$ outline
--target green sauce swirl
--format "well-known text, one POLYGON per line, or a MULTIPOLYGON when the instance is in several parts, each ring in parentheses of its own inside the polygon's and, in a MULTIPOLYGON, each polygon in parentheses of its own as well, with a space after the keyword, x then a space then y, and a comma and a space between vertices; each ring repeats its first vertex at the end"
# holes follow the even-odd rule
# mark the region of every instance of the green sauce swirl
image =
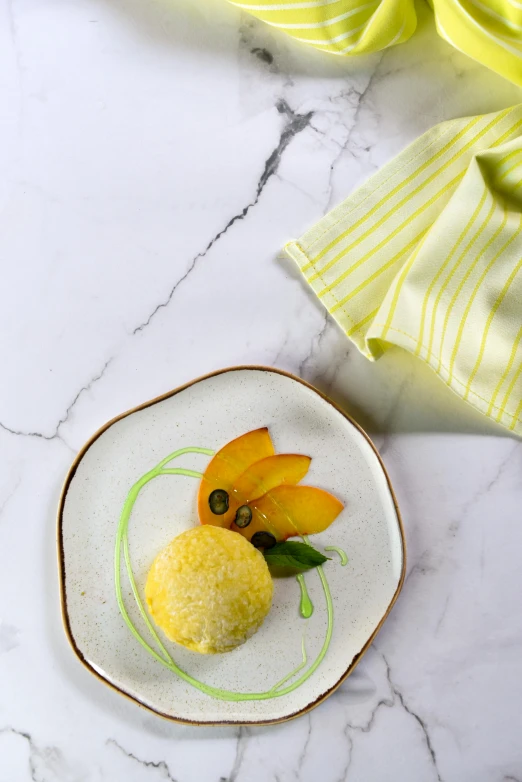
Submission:
POLYGON ((127 626, 134 637, 152 657, 183 680, 205 694, 220 700, 237 702, 269 699, 286 695, 294 691, 311 677, 323 660, 330 645, 333 629, 333 603, 328 583, 322 565, 317 568, 325 597, 327 613, 327 630, 321 650, 309 668, 291 684, 282 687, 306 667, 307 659, 303 636, 302 647, 303 661, 287 675, 270 689, 264 692, 241 693, 214 687, 200 681, 183 670, 176 664, 159 637, 150 620, 141 599, 132 570, 128 541, 128 525, 134 505, 140 492, 151 480, 163 475, 182 475, 200 479, 202 474, 192 470, 164 467, 172 460, 186 453, 197 453, 211 456, 214 452, 208 449, 191 447, 178 450, 166 457, 155 467, 144 475, 133 485, 128 494, 121 513, 116 536, 114 559, 114 570, 116 598, 120 612, 127 626), (155 650, 140 634, 134 625, 124 604, 121 583, 121 555, 122 547, 126 570, 135 602, 147 628, 161 653, 155 650))

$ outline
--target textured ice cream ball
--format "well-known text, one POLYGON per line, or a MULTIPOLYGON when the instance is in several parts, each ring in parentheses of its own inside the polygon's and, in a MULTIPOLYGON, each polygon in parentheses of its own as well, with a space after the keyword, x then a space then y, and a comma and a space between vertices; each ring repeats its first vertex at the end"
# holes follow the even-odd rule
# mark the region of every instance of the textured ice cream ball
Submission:
POLYGON ((258 630, 270 609, 273 592, 273 583, 265 560, 261 553, 239 534, 224 528, 204 525, 180 534, 157 556, 149 572, 145 589, 146 600, 152 617, 169 639, 197 652, 209 654, 229 651, 243 643, 258 630))

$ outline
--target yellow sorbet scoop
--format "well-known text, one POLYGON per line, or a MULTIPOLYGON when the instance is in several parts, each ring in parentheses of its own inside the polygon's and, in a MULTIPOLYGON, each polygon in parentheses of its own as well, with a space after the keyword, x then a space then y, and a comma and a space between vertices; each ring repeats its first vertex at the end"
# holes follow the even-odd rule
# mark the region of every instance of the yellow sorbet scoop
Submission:
POLYGON ((145 595, 152 618, 170 640, 199 653, 210 654, 230 651, 247 640, 259 629, 270 609, 273 592, 273 583, 264 556, 240 535, 225 528, 205 525, 186 531, 177 537, 156 557, 149 571, 145 589, 145 595))

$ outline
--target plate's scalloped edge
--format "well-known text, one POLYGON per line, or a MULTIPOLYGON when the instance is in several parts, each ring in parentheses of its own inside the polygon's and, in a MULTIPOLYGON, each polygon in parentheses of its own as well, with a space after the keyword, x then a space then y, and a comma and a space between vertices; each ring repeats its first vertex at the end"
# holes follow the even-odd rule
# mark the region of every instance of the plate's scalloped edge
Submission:
POLYGON ((104 684, 139 706, 169 721, 180 724, 207 727, 236 726, 264 726, 282 723, 306 714, 325 700, 343 683, 356 667, 374 640, 388 616, 403 587, 406 569, 406 543, 403 525, 396 497, 386 468, 374 444, 368 435, 355 420, 322 392, 304 380, 278 368, 259 365, 239 365, 218 370, 195 379, 179 387, 131 409, 111 419, 96 431, 80 450, 74 460, 68 472, 60 494, 57 517, 57 536, 59 583, 62 621, 67 638, 76 656, 89 672, 104 684), (301 384, 316 394, 345 418, 366 440, 375 454, 385 477, 394 505, 402 544, 402 570, 396 590, 382 618, 360 651, 355 655, 346 671, 333 686, 314 701, 297 711, 276 719, 243 721, 225 720, 194 721, 166 714, 141 701, 137 698, 109 681, 90 664, 78 647, 71 630, 67 608, 65 584, 65 569, 62 528, 63 511, 68 490, 78 467, 86 452, 97 439, 115 423, 134 413, 147 408, 171 397, 202 381, 230 372, 237 371, 257 371, 278 374, 301 384))

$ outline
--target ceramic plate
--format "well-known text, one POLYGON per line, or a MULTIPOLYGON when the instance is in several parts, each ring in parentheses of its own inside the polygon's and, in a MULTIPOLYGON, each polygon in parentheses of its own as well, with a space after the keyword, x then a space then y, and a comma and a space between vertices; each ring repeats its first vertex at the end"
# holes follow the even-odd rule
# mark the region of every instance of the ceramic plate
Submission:
MULTIPOLYGON (((58 524, 63 615, 67 634, 76 654, 89 670, 120 692, 162 716, 181 722, 204 724, 257 724, 281 721, 302 714, 331 694, 354 668, 385 619, 400 591, 405 571, 405 546, 400 518, 389 481, 375 448, 361 429, 311 386, 280 371, 246 366, 213 374, 123 414, 103 427, 80 452, 66 480, 60 504, 58 524), (282 690, 303 678, 303 683, 284 695, 243 701, 221 700, 199 691, 150 656, 131 634, 120 613, 115 596, 114 555, 118 523, 127 494, 135 482, 171 452, 190 445, 217 450, 241 434, 267 425, 278 453, 303 453, 313 458, 305 483, 330 491, 346 505, 342 513, 328 529, 310 540, 318 549, 334 545, 345 551, 349 561, 344 567, 335 551, 323 569, 333 600, 333 629, 326 655, 308 678, 304 677, 322 652, 329 626, 324 585, 316 568, 304 577, 314 609, 310 619, 302 619, 299 610, 301 592, 296 577, 275 578, 273 606, 261 629, 244 645, 227 654, 198 655, 163 639, 177 665, 197 680, 217 688, 239 693, 266 693, 298 666, 302 666, 282 690)), ((150 481, 140 492, 129 522, 129 556, 139 592, 142 596, 147 572, 157 553, 175 536, 197 524, 196 499, 199 481, 191 477, 171 475, 150 481)), ((145 639, 148 632, 134 602, 122 562, 123 599, 133 622, 145 639)), ((200 454, 185 454, 175 465, 202 472, 210 457, 200 454)))

